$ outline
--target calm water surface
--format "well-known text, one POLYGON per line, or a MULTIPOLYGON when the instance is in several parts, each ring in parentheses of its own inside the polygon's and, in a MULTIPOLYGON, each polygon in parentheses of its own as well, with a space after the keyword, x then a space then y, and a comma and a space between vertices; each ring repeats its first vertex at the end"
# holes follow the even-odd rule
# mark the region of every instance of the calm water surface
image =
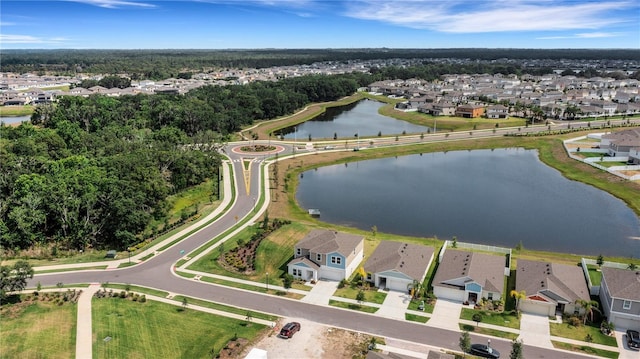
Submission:
POLYGON ((298 125, 283 129, 281 133, 287 139, 297 139, 303 141, 308 140, 310 134, 312 139, 333 138, 334 134, 339 138, 354 138, 356 133, 362 137, 369 136, 375 136, 379 133, 384 136, 406 133, 426 133, 430 127, 415 125, 405 121, 398 120, 378 114, 378 109, 386 104, 371 100, 362 100, 345 106, 327 108, 326 112, 310 120, 298 125))
POLYGON ((433 153, 364 161, 324 167, 303 173, 296 196, 302 208, 316 208, 321 210, 321 219, 326 222, 369 230, 375 225, 379 231, 421 237, 435 236, 445 240, 455 236, 461 241, 514 247, 521 241, 525 248, 591 255, 608 255, 640 257, 640 220, 625 203, 603 191, 565 178, 557 171, 539 161, 536 151, 519 149, 498 149, 433 153))
POLYGON ((26 115, 28 116, 14 116, 0 117, 0 121, 1 123, 10 124, 18 124, 22 122, 26 122, 30 121, 31 115, 26 115))

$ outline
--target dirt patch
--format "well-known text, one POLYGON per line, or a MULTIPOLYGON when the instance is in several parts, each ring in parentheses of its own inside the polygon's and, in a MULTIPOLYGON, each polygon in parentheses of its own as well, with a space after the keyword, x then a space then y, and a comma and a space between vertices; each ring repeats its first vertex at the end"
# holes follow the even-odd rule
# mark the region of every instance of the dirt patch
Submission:
POLYGON ((244 351, 240 358, 244 357, 253 348, 258 348, 267 351, 268 358, 295 359, 303 358, 308 359, 337 359, 357 357, 365 357, 363 350, 370 339, 368 335, 325 326, 321 324, 298 318, 288 318, 282 320, 269 334, 244 351), (301 323, 301 330, 288 340, 277 337, 280 327, 290 321, 296 321, 301 323))

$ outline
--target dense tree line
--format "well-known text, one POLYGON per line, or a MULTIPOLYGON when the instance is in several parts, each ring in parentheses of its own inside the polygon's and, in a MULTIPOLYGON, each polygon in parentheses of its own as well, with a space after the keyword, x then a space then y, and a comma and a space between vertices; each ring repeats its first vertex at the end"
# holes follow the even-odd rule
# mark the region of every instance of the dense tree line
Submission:
POLYGON ((204 72, 214 68, 263 68, 277 66, 301 65, 327 61, 369 60, 402 58, 408 59, 448 58, 487 61, 506 60, 549 59, 553 60, 566 59, 599 60, 640 60, 640 51, 631 49, 485 49, 481 48, 455 49, 388 49, 296 49, 218 50, 20 50, 3 50, 1 65, 4 71, 19 73, 41 71, 54 72, 62 74, 89 73, 111 74, 128 73, 134 79, 165 79, 171 77, 178 77, 180 73, 187 74, 186 70, 197 72, 204 72))
POLYGON ((153 218, 160 219, 167 213, 167 195, 216 176, 220 159, 215 151, 191 150, 188 145, 205 137, 206 133, 190 137, 179 129, 171 127, 155 129, 134 126, 128 122, 119 123, 112 117, 108 117, 108 98, 93 98, 81 103, 66 100, 50 112, 53 119, 40 128, 28 123, 13 127, 0 127, 0 155, 3 159, 0 177, 0 247, 7 249, 21 249, 39 245, 52 244, 60 249, 111 248, 122 249, 139 241, 137 237, 153 218), (83 119, 89 113, 93 113, 89 126, 84 128, 83 119), (60 116, 75 111, 79 115, 67 119, 60 116), (66 106, 74 106, 70 111, 66 106))
POLYGON ((131 86, 131 79, 119 76, 105 76, 99 80, 95 80, 89 79, 83 80, 79 85, 79 87, 88 88, 95 86, 101 86, 107 88, 119 88, 123 89, 131 86))

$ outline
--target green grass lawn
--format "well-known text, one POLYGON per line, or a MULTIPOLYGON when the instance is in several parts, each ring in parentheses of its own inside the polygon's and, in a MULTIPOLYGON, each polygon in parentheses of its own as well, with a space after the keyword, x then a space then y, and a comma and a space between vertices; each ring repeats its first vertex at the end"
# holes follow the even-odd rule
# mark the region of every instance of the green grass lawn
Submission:
MULTIPOLYGON (((421 301, 419 300, 411 300, 410 305, 409 303, 408 309, 417 311, 419 310, 418 308, 421 303, 421 301)), ((425 302, 424 311, 426 313, 433 313, 434 305, 435 304, 430 304, 425 302)))
POLYGON ((0 116, 22 116, 31 115, 34 111, 34 107, 31 105, 27 105, 23 106, 0 106, 0 116))
POLYGON ((370 313, 374 313, 380 308, 350 303, 334 300, 329 300, 329 305, 336 307, 365 312, 370 313))
POLYGON ((0 310, 1 315, 0 334, 0 358, 18 358, 22 359, 39 358, 56 358, 63 359, 75 357, 77 305, 67 302, 62 305, 55 304, 51 302, 37 301, 2 306, 0 310))
POLYGON ((602 273, 598 270, 597 266, 589 265, 588 266, 588 271, 590 279, 592 285, 597 286, 601 284, 602 273))
MULTIPOLYGON (((378 290, 367 290, 363 291, 365 296, 363 302, 369 302, 378 304, 382 304, 386 297, 387 293, 376 291, 378 290)), ((349 287, 351 286, 346 286, 335 291, 334 296, 351 299, 355 300, 358 293, 360 289, 354 288, 349 287)))
POLYGON ((470 325, 464 324, 459 324, 460 329, 464 331, 472 332, 480 334, 483 334, 506 339, 512 340, 517 338, 518 334, 493 329, 470 325))
POLYGON ((94 343, 93 344, 93 358, 211 358, 211 350, 220 351, 234 335, 251 340, 257 337, 266 327, 258 324, 213 315, 167 304, 150 301, 141 303, 115 298, 93 299, 92 306, 94 343), (111 337, 110 341, 105 341, 105 337, 111 337))
MULTIPOLYGON (((188 305, 195 305, 203 307, 222 311, 245 316, 250 313, 253 318, 262 319, 272 321, 276 321, 278 317, 270 315, 252 311, 248 311, 244 309, 239 308, 226 305, 203 300, 189 297, 186 297, 188 305)), ((185 297, 180 295, 176 295, 173 299, 174 300, 181 303, 185 297)))
POLYGON ((409 321, 413 321, 421 323, 426 323, 430 318, 428 317, 417 315, 412 314, 408 313, 405 313, 405 319, 409 321))
POLYGON ((584 353, 594 355, 598 357, 609 358, 615 359, 619 357, 619 353, 617 352, 608 351, 590 347, 585 345, 580 346, 556 341, 552 341, 552 343, 555 348, 584 353))
POLYGON ((478 313, 482 314, 482 319, 481 323, 496 325, 516 329, 520 329, 520 320, 517 316, 509 314, 505 312, 494 312, 464 308, 463 307, 460 318, 467 320, 472 320, 473 314, 478 313))
POLYGON ((615 337, 602 334, 599 327, 593 326, 588 321, 587 325, 582 325, 578 327, 571 326, 567 323, 550 323, 550 331, 551 335, 575 340, 584 341, 587 335, 591 335, 593 339, 593 343, 601 344, 616 347, 617 345, 615 337))

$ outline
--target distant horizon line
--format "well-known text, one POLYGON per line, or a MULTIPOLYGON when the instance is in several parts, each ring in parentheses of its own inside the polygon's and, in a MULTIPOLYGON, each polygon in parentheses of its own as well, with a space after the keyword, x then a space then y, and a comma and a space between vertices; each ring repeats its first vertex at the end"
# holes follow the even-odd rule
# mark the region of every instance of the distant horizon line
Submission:
POLYGON ((86 50, 117 50, 121 51, 160 50, 164 51, 169 50, 211 51, 239 51, 262 50, 422 50, 426 51, 431 50, 470 50, 474 49, 489 50, 525 50, 548 51, 570 51, 574 50, 605 51, 615 50, 640 51, 640 48, 530 48, 524 47, 520 48, 512 47, 451 47, 429 48, 420 48, 400 47, 396 48, 388 47, 336 47, 316 48, 294 47, 289 48, 285 47, 266 47, 262 48, 16 48, 4 49, 0 48, 0 51, 22 51, 35 50, 48 51, 71 50, 81 51, 86 50))

